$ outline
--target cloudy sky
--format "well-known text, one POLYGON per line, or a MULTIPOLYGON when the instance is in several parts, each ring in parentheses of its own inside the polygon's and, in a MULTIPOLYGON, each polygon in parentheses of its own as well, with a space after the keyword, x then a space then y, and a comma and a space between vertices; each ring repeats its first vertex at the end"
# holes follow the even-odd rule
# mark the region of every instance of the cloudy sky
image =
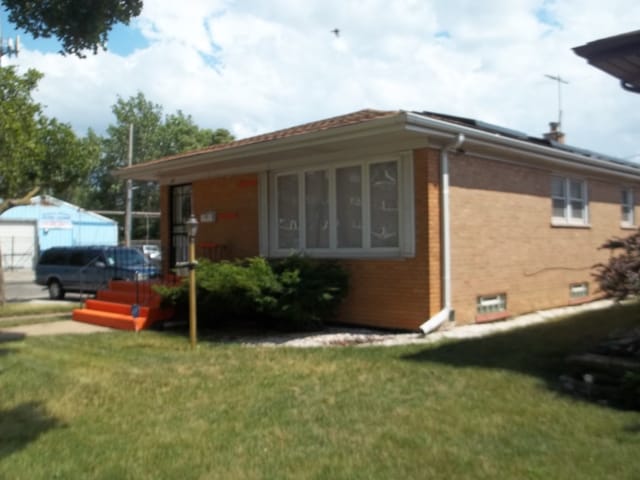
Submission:
MULTIPOLYGON (((200 127, 228 128, 239 138, 366 108, 385 109, 427 110, 479 119, 540 136, 558 116, 558 84, 544 75, 560 76, 569 83, 562 85, 563 128, 569 144, 640 162, 640 95, 625 92, 614 78, 590 66, 571 49, 595 39, 639 29, 640 3, 636 0, 301 0, 185 0, 146 0, 142 14, 127 27, 119 27, 111 34, 108 51, 83 59, 59 56, 57 42, 21 36, 23 49, 18 58, 3 58, 3 64, 17 64, 21 71, 31 67, 46 73, 35 96, 46 108, 47 114, 69 123, 82 135, 90 127, 100 133, 114 120, 110 109, 119 96, 126 98, 140 92, 170 113, 180 110, 191 115, 200 127)), ((5 14, 1 15, 4 37, 14 34, 5 14)))

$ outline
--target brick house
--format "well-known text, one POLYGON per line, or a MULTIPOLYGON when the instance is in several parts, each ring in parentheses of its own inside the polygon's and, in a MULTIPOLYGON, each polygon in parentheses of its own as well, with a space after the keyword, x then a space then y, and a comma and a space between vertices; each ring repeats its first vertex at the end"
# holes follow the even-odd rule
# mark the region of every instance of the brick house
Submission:
POLYGON ((474 120, 426 112, 364 110, 137 165, 119 171, 120 177, 159 181, 161 192, 161 233, 166 271, 186 256, 185 220, 193 212, 200 222, 197 237, 198 255, 219 258, 239 258, 258 255, 277 258, 298 250, 310 256, 341 259, 351 272, 351 290, 338 319, 347 323, 386 328, 430 331, 448 321, 448 325, 498 320, 526 312, 593 300, 597 294, 591 275, 592 265, 607 258, 608 253, 597 249, 608 237, 626 235, 636 228, 636 192, 640 186, 640 168, 634 164, 565 145, 558 130, 539 138, 474 120))

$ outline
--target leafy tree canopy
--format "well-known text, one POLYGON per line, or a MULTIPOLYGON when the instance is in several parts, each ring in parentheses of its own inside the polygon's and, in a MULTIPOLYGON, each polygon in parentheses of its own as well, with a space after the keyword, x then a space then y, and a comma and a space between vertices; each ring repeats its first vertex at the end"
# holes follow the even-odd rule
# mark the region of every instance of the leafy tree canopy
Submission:
POLYGON ((74 54, 80 57, 84 57, 83 51, 90 50, 95 54, 99 48, 106 49, 108 33, 116 23, 128 24, 131 18, 138 16, 141 12, 143 5, 142 0, 102 0, 98 1, 76 0, 2 0, 2 5, 9 11, 9 21, 29 33, 35 38, 44 37, 56 37, 62 44, 61 54, 74 54))
MULTIPOLYGON (((143 93, 139 92, 126 100, 120 96, 111 108, 116 122, 108 126, 106 134, 102 142, 102 154, 101 161, 91 173, 89 183, 89 191, 83 205, 96 210, 125 210, 125 183, 114 179, 111 172, 128 165, 129 127, 133 124, 133 164, 233 140, 234 138, 227 129, 210 130, 197 127, 191 116, 179 111, 173 114, 165 115, 161 106, 146 99, 143 93)), ((133 211, 157 211, 159 207, 159 194, 157 185, 152 182, 136 182, 133 194, 133 211)), ((148 222, 134 219, 133 239, 147 235, 148 222)), ((157 236, 156 232, 152 231, 151 236, 157 236)))
POLYGON ((95 136, 89 136, 85 139, 78 139, 69 125, 47 117, 42 112, 42 107, 32 99, 32 93, 42 76, 38 71, 30 69, 22 76, 17 74, 14 67, 0 68, 0 159, 0 198, 17 198, 36 187, 41 187, 46 193, 67 198, 72 197, 76 186, 84 180, 98 159, 98 153, 95 147, 95 136))

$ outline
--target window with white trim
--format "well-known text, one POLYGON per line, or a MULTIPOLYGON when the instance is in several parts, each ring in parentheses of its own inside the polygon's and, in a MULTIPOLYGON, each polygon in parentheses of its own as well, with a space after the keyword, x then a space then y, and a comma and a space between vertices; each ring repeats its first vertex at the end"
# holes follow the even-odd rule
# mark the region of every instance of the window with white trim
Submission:
POLYGON ((574 299, 579 298, 587 297, 589 293, 588 283, 584 282, 585 283, 580 283, 570 284, 570 298, 574 299))
POLYGON ((486 314, 502 312, 506 311, 506 294, 503 293, 501 294, 486 296, 481 296, 477 297, 477 314, 486 314))
POLYGON ((373 256, 410 256, 414 254, 413 176, 411 155, 397 155, 357 162, 339 163, 326 166, 274 172, 270 174, 270 200, 269 234, 270 254, 275 256, 289 254, 293 251, 300 251, 310 255, 348 257, 373 256))
POLYGON ((633 190, 629 188, 623 188, 621 191, 621 224, 624 226, 635 226, 635 219, 634 210, 635 204, 633 190))
POLYGON ((551 194, 552 204, 552 223, 558 225, 588 225, 588 209, 587 186, 586 181, 568 177, 552 176, 551 194))

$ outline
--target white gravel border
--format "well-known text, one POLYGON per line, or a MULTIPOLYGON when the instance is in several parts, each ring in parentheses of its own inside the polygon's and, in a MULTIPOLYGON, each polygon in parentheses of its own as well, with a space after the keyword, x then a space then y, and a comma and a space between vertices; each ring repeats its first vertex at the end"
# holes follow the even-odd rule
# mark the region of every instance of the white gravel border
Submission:
POLYGON ((349 346, 389 346, 432 343, 447 339, 456 339, 475 338, 546 322, 564 316, 584 311, 608 308, 615 303, 611 300, 600 300, 576 306, 570 306, 535 312, 499 322, 480 324, 473 324, 435 332, 425 335, 418 333, 396 333, 360 328, 342 328, 332 327, 322 332, 303 334, 286 334, 262 336, 246 336, 220 340, 255 347, 286 347, 307 348, 349 346))

